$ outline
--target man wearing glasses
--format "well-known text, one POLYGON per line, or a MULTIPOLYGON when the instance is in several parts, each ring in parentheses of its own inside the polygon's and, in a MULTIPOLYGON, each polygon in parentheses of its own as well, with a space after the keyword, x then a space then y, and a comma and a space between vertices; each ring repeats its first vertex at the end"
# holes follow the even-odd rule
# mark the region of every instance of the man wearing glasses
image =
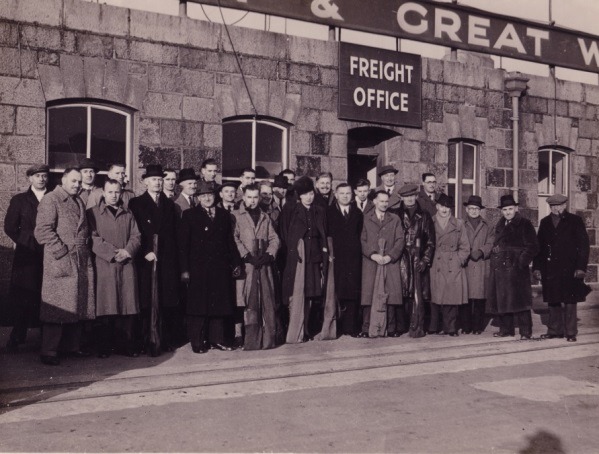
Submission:
POLYGON ((436 213, 436 206, 438 197, 437 188, 437 180, 434 174, 430 173, 424 173, 421 178, 423 183, 419 194, 417 200, 421 208, 428 212, 432 218, 436 213))

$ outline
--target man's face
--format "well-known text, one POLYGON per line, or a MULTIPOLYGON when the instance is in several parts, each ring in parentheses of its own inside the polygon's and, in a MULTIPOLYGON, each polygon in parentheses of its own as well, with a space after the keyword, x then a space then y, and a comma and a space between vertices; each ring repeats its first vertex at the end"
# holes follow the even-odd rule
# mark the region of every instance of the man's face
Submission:
POLYGON ((271 203, 273 198, 273 188, 269 186, 263 184, 260 188, 260 202, 263 204, 267 205, 271 203))
POLYGON ((330 193, 331 189, 331 179, 328 177, 322 177, 316 181, 316 187, 319 192, 324 195, 328 195, 330 193))
POLYGON ((126 174, 124 166, 114 166, 108 171, 107 175, 109 179, 113 179, 117 181, 123 185, 125 181, 126 174))
POLYGON ((436 177, 432 176, 427 176, 424 181, 423 183, 423 187, 426 193, 430 194, 434 193, 436 191, 437 183, 436 177))
POLYGON ((288 180, 289 185, 293 185, 293 184, 295 180, 295 175, 291 173, 284 173, 283 176, 286 176, 288 180))
POLYGON ((215 197, 213 193, 207 193, 199 195, 199 197, 200 203, 203 208, 211 208, 214 203, 215 197))
POLYGON ((105 202, 108 206, 112 206, 113 207, 117 205, 119 201, 121 193, 121 188, 120 184, 106 183, 104 187, 103 193, 105 202))
POLYGON ((375 198, 373 201, 376 210, 380 212, 386 212, 387 209, 389 204, 389 195, 387 194, 383 194, 379 193, 375 198))
POLYGON ((188 196, 194 196, 197 190, 197 180, 185 180, 180 183, 181 190, 184 194, 188 196))
POLYGON ((258 203, 260 198, 259 191, 257 190, 247 190, 249 191, 245 191, 243 195, 243 199, 245 206, 251 209, 255 209, 258 205, 258 203))
POLYGON ((78 170, 72 170, 67 174, 62 177, 62 187, 69 195, 73 196, 78 194, 81 187, 81 183, 82 179, 81 174, 78 170))
POLYGON ((415 195, 405 196, 401 197, 402 200, 407 207, 411 207, 415 205, 417 197, 417 195, 413 194, 415 195))
POLYGON ((48 174, 45 172, 38 172, 28 177, 29 182, 34 188, 38 190, 42 190, 46 189, 48 178, 48 174))
POLYGON ((567 203, 562 203, 564 204, 556 205, 550 205, 550 209, 552 214, 557 215, 559 215, 563 213, 566 208, 567 203))
POLYGON ((158 193, 162 191, 163 182, 163 178, 158 176, 152 176, 144 179, 144 184, 145 184, 148 191, 154 193, 158 193))
POLYGON ((393 172, 388 172, 380 176, 383 183, 385 187, 390 187, 394 186, 395 182, 395 173, 393 172))
POLYGON ((174 190, 176 183, 176 176, 175 172, 168 171, 167 170, 166 175, 163 179, 163 184, 164 190, 170 192, 174 191, 174 190))
POLYGON ((204 180, 204 181, 209 182, 214 181, 216 177, 217 173, 217 165, 213 164, 209 164, 205 166, 207 167, 201 169, 201 173, 204 180))
POLYGON ((507 206, 501 209, 502 214, 505 219, 509 220, 513 219, 517 211, 517 207, 513 205, 511 206, 507 206))
POLYGON ((349 205, 351 201, 352 197, 352 194, 351 187, 339 187, 335 192, 335 196, 339 204, 339 205, 344 207, 349 205))
POLYGON ((240 178, 242 187, 252 184, 255 182, 255 173, 251 172, 244 172, 240 178))
POLYGON ((363 186, 358 186, 354 191, 354 192, 356 196, 361 202, 365 202, 367 199, 370 188, 369 186, 365 185, 363 186))
POLYGON ((235 199, 236 191, 234 187, 228 186, 226 186, 221 189, 220 194, 221 199, 226 202, 232 203, 235 199))
POLYGON ((480 217, 481 211, 481 210, 478 206, 472 205, 468 205, 466 208, 467 213, 469 217, 474 219, 480 217))
POLYGON ((300 198, 301 203, 306 206, 310 206, 313 203, 315 194, 314 195, 314 191, 310 191, 306 193, 299 196, 300 198))
POLYGON ((83 168, 85 169, 81 169, 82 181, 83 184, 88 185, 92 185, 96 174, 95 170, 90 168, 83 168))
POLYGON ((450 216, 451 212, 451 210, 450 208, 443 205, 437 203, 436 206, 437 211, 437 215, 442 218, 446 218, 450 216))
POLYGON ((273 192, 276 197, 280 199, 282 199, 286 196, 287 190, 288 189, 277 187, 273 187, 273 192))

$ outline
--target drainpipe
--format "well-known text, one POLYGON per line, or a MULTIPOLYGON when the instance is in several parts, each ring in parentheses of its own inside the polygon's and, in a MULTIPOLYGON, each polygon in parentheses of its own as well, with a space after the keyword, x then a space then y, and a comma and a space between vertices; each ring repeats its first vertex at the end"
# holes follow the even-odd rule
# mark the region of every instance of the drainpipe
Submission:
POLYGON ((519 99, 527 87, 528 78, 524 77, 520 72, 510 72, 506 75, 505 82, 505 88, 512 100, 512 118, 511 116, 513 135, 513 186, 511 189, 513 193, 514 200, 518 203, 519 175, 519 99))
POLYGON ((179 16, 183 17, 187 17, 187 0, 179 0, 179 16))

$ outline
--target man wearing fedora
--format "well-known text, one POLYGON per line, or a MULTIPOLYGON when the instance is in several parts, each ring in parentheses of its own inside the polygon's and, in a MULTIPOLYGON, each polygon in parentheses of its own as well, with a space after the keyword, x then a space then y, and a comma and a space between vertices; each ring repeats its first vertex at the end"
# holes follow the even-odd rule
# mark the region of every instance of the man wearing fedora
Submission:
POLYGON ((486 298, 486 288, 490 270, 490 257, 494 239, 494 230, 485 219, 481 218, 481 210, 485 208, 482 204, 481 196, 471 195, 467 201, 463 203, 467 214, 464 223, 470 246, 470 252, 466 268, 468 287, 468 304, 460 306, 460 325, 463 334, 481 334, 485 327, 484 321, 486 298))
POLYGON ((96 163, 89 158, 85 158, 78 167, 81 173, 82 177, 81 189, 79 193, 79 197, 83 200, 84 204, 87 206, 88 200, 90 195, 93 190, 100 189, 95 184, 95 178, 98 173, 99 169, 96 163))
POLYGON ((488 311, 498 317, 500 325, 499 332, 494 333, 494 337, 506 337, 515 335, 515 325, 519 325, 519 332, 522 340, 532 339, 532 295, 529 265, 538 252, 539 248, 535 230, 531 222, 518 213, 518 204, 511 195, 503 195, 500 200, 500 207, 502 217, 496 224, 494 232, 494 241, 490 259, 491 268, 489 281, 487 305, 488 311))
POLYGON ((17 350, 18 345, 25 342, 28 326, 39 324, 39 312, 41 297, 44 249, 37 241, 34 236, 38 204, 46 194, 49 169, 48 165, 32 165, 26 172, 30 185, 27 191, 16 195, 11 198, 6 214, 4 224, 4 231, 15 244, 15 248, 9 292, 9 299, 14 308, 14 316, 13 327, 7 345, 7 350, 13 352, 17 350))
POLYGON ((178 179, 176 181, 180 187, 181 191, 174 201, 177 212, 180 218, 182 217, 182 213, 187 210, 194 207, 198 204, 196 192, 197 194, 198 180, 201 178, 195 174, 195 170, 192 168, 185 168, 180 171, 178 179))
POLYGON ((151 356, 159 356, 162 350, 171 352, 175 347, 180 330, 178 326, 179 284, 180 280, 178 262, 178 253, 176 231, 177 214, 174 202, 162 192, 162 180, 165 174, 160 165, 148 165, 142 177, 147 192, 130 200, 129 207, 134 216, 141 234, 141 249, 136 258, 139 286, 141 325, 138 335, 143 350, 148 349, 151 356), (152 299, 153 269, 156 265, 156 277, 157 281, 159 317, 157 327, 158 334, 153 337, 157 342, 150 342, 152 299))
POLYGON ((378 174, 382 182, 380 186, 376 187, 374 192, 381 190, 383 190, 389 194, 389 201, 388 210, 394 211, 398 209, 401 202, 401 199, 396 188, 395 178, 398 171, 394 166, 390 165, 385 165, 380 168, 378 174))
POLYGON ((581 294, 580 289, 585 287, 584 283, 590 251, 588 235, 582 218, 567 211, 567 197, 560 194, 554 194, 547 199, 551 213, 541 220, 537 237, 539 242, 540 250, 533 263, 534 277, 541 281, 544 301, 548 303, 549 309, 548 333, 540 335, 544 339, 561 338, 565 336, 568 342, 575 342, 577 334, 577 302, 584 301, 585 293, 581 294))

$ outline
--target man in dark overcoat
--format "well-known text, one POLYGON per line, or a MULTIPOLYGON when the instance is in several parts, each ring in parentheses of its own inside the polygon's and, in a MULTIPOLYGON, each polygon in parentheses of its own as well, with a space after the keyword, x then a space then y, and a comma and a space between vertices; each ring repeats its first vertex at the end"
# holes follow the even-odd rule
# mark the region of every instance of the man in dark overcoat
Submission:
POLYGON ((138 334, 142 343, 142 350, 149 349, 150 356, 158 356, 162 350, 171 351, 175 348, 180 329, 177 324, 178 317, 179 285, 178 251, 176 233, 177 212, 173 201, 162 192, 162 180, 164 173, 160 165, 148 165, 142 179, 147 189, 145 193, 130 200, 129 207, 134 216, 141 234, 141 248, 136 260, 138 274, 141 323, 141 333, 138 334), (160 346, 155 342, 150 342, 150 331, 152 296, 152 278, 154 261, 156 261, 158 286, 160 346))
POLYGON ((210 348, 226 351, 232 350, 225 342, 225 320, 234 315, 234 299, 231 294, 233 287, 232 277, 238 277, 241 272, 242 261, 234 240, 231 214, 222 208, 214 205, 215 197, 214 192, 206 182, 201 182, 198 189, 199 205, 184 212, 178 229, 179 245, 179 256, 181 271, 181 280, 188 283, 186 310, 188 333, 193 353, 204 353, 210 348))
POLYGON ((315 183, 315 194, 314 203, 321 206, 326 212, 327 208, 334 203, 335 199, 332 189, 332 183, 333 177, 330 172, 321 172, 317 177, 315 183))
POLYGON ((487 307, 488 312, 497 316, 500 324, 499 332, 493 333, 495 337, 515 336, 515 324, 519 325, 519 331, 522 339, 532 339, 532 292, 529 266, 539 249, 535 230, 531 222, 518 213, 518 204, 511 195, 503 195, 500 200, 500 206, 502 217, 495 226, 495 236, 491 256, 491 268, 488 288, 487 307))
POLYGON ((420 207, 430 214, 431 218, 437 214, 436 206, 439 195, 437 192, 437 179, 433 173, 428 172, 422 174, 421 178, 422 182, 422 187, 418 195, 417 201, 420 207))
POLYGON ((375 188, 375 192, 381 190, 383 190, 389 194, 389 203, 388 210, 397 210, 399 207, 401 202, 401 198, 398 193, 396 181, 396 175, 398 174, 398 170, 391 165, 386 165, 379 168, 378 174, 383 184, 375 188))
POLYGON ((43 247, 36 240, 34 236, 38 204, 47 191, 47 186, 49 167, 45 165, 35 165, 28 168, 26 172, 30 185, 27 191, 16 195, 11 200, 4 220, 4 231, 15 244, 15 249, 9 293, 9 298, 14 308, 14 323, 7 345, 7 350, 13 352, 18 349, 18 345, 25 342, 28 327, 38 325, 39 319, 43 266, 43 247))
POLYGON ((185 168, 180 171, 179 176, 176 182, 180 186, 181 190, 178 196, 174 199, 175 207, 180 218, 182 215, 183 211, 194 207, 198 204, 196 192, 197 192, 198 181, 200 177, 196 175, 193 168, 185 168))
POLYGON ((569 342, 575 342, 577 333, 577 302, 584 300, 579 294, 580 287, 584 287, 584 283, 590 251, 588 235, 582 218, 567 211, 566 207, 568 198, 560 194, 556 194, 546 199, 552 212, 541 220, 537 236, 540 250, 533 263, 533 272, 536 279, 541 281, 544 301, 549 304, 549 320, 547 333, 540 336, 545 339, 566 337, 569 342))
POLYGON ((335 264, 334 269, 335 291, 339 305, 339 313, 338 335, 343 334, 355 336, 359 333, 359 305, 361 286, 361 278, 362 256, 360 237, 363 223, 363 214, 352 201, 352 187, 347 183, 341 183, 336 187, 335 192, 336 203, 328 207, 327 218, 327 228, 328 234, 332 239, 332 252, 335 264))

